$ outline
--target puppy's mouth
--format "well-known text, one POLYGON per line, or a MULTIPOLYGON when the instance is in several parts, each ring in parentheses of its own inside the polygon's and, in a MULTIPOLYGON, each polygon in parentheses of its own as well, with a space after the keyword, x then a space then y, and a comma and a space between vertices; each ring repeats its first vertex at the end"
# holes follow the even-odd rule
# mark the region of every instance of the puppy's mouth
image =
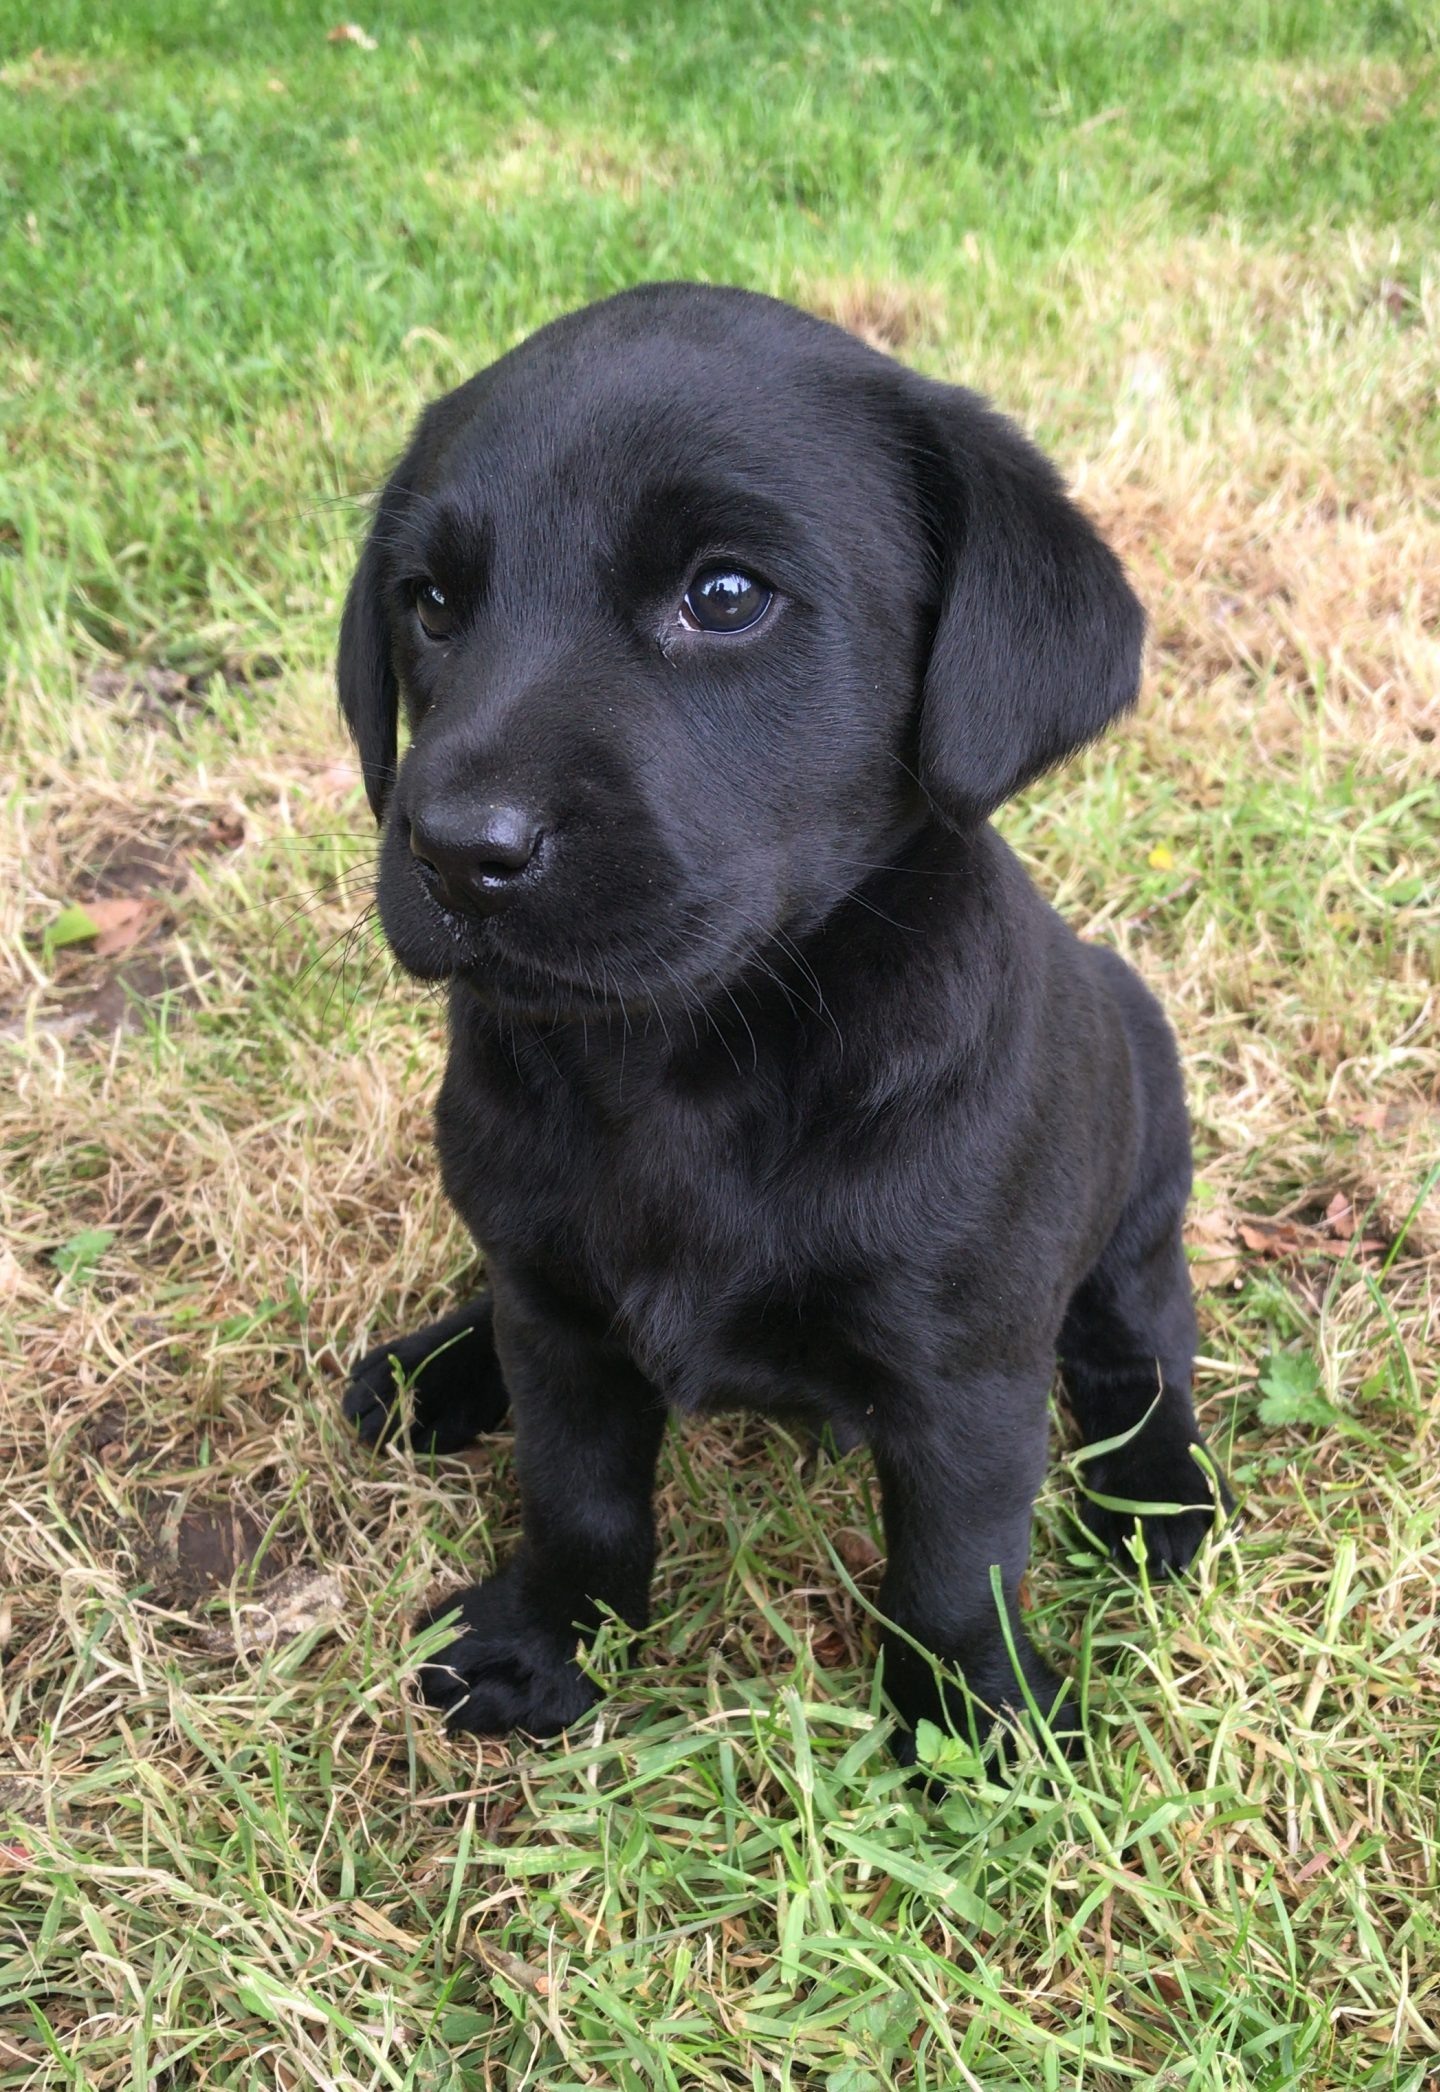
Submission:
POLYGON ((679 930, 652 921, 630 946, 620 940, 609 948, 554 950, 548 937, 540 950, 511 913, 486 920, 450 907, 428 887, 420 893, 420 905, 390 906, 384 881, 380 884, 381 916, 391 948, 405 970, 421 981, 459 983, 499 1014, 556 1022, 611 1017, 640 1020, 698 1008, 744 972, 751 951, 746 940, 723 937, 714 927, 699 924, 695 907, 680 909, 686 922, 679 930))

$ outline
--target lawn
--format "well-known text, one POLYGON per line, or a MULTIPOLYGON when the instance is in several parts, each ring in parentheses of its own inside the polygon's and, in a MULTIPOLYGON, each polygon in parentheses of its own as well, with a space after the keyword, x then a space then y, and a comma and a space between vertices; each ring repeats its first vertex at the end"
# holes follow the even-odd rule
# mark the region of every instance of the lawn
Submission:
POLYGON ((0 1490, 0 2087, 738 2088, 1419 2092, 1440 2077, 1440 1414, 1435 1307, 1440 1290, 1440 642, 1440 67, 1433 16, 1405 0, 973 0, 764 7, 757 0, 377 6, 354 41, 305 0, 130 0, 112 7, 0 0, 0 1060, 0 1490), (1117 945, 1161 992, 1182 1040, 1196 1132, 1202 1415, 1244 1502, 1183 1589, 1149 1589, 1100 1563, 1081 1528, 1064 1420, 1028 1580, 1037 1642, 1081 1682, 1088 1754, 923 1800, 894 1767, 868 1661, 879 1536, 867 1468, 737 1419, 673 1434, 664 1463, 656 1622, 596 1721, 547 1750, 450 1741, 416 1705, 406 1624, 426 1596, 503 1553, 516 1526, 506 1438, 438 1463, 358 1449, 337 1411, 346 1362, 461 1295, 474 1258, 441 1201, 428 1139, 443 1012, 391 974, 365 913, 374 839, 329 679, 338 608, 371 495, 420 404, 557 312, 633 281, 676 274, 744 283, 825 311, 927 370, 986 389, 1046 444, 1126 558, 1153 617, 1140 718, 1002 816, 1037 879, 1085 934, 1117 945))

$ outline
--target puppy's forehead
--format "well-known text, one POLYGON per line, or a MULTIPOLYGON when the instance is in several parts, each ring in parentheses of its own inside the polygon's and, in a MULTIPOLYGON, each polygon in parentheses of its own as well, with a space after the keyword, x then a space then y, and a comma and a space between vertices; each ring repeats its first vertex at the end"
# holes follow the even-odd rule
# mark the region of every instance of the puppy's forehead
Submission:
POLYGON ((789 508, 800 521, 832 511, 837 495, 861 470, 885 480, 895 464, 883 441, 885 364, 833 329, 762 300, 747 301, 803 326, 747 325, 697 328, 639 308, 615 325, 617 300, 544 330, 445 401, 438 412, 429 485, 484 503, 491 517, 582 508, 594 519, 618 514, 651 487, 681 480, 772 500, 789 508))

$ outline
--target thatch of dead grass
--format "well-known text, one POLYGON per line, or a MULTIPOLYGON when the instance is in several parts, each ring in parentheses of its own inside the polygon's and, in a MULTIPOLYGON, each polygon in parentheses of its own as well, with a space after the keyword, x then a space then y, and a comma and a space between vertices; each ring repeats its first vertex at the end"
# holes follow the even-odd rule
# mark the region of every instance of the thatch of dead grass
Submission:
MULTIPOLYGON (((1095 1560, 1061 1464, 1042 1504, 1029 1589, 1033 1622, 1088 1704, 1089 1758, 1066 1773, 1033 1752, 1004 1788, 962 1779, 943 1804, 919 1803, 890 1764, 868 1660, 880 1538, 866 1470, 738 1420, 687 1431, 665 1457, 656 1624, 594 1723, 555 1748, 448 1742, 414 1703, 408 1623, 425 1594, 486 1569, 515 1531, 506 1436, 440 1464, 361 1452, 337 1417, 343 1367, 366 1342, 448 1305, 474 1278, 472 1253, 441 1201, 428 1140, 443 1013, 395 978, 364 914, 373 840, 323 671, 356 519, 324 491, 368 484, 422 395, 455 376, 458 312, 369 360, 349 335, 306 349, 306 387, 233 378, 210 358, 219 302, 178 376, 152 343, 111 398, 86 358, 16 339, 14 436, 33 466, 15 509, 3 744, 22 786, 0 808, 0 1346, 0 1551, 0 2085, 939 2087, 1405 2088, 1430 2083, 1440 2058, 1435 1774, 1440 1063, 1436 1024, 1436 278, 1414 241, 1366 226, 1171 225, 1161 200, 1021 271, 1001 200, 942 266, 854 250, 813 205, 808 152, 865 215, 849 130, 812 121, 727 266, 998 397, 1039 429, 1130 563, 1152 611, 1152 670, 1137 723, 1005 814, 1006 830, 1071 920, 1126 952, 1166 1000, 1187 1064, 1200 1170, 1191 1233, 1203 1317, 1200 1401, 1245 1509, 1181 1591, 1153 1592, 1095 1560), (148 904, 128 947, 46 943, 68 905, 118 897, 148 904)), ((453 214, 530 210, 566 269, 571 214, 682 264, 711 221, 677 176, 681 147, 611 120, 505 108, 453 214)), ((1328 57, 1258 68, 1296 123, 1381 123, 1404 102, 1390 64, 1328 57)), ((213 101, 278 125, 308 78, 303 56, 228 66, 213 101)), ((95 68, 37 55, 15 77, 19 99, 81 124, 95 68)), ((357 186, 412 107, 402 49, 344 167, 357 186)), ((1065 133, 1078 167, 1142 121, 1110 92, 1065 133)), ((768 119, 759 98, 693 147, 707 175, 768 119)), ((134 121, 133 156, 189 150, 162 101, 134 121)), ((543 301, 505 278, 486 314, 498 347, 543 301)), ((362 93, 364 54, 323 50, 324 102, 362 93)), ((242 147, 216 117, 190 173, 205 181, 242 147)), ((849 25, 883 41, 863 92, 891 80, 901 30, 849 25)), ((414 231, 386 222, 386 268, 414 231)), ((367 249, 373 310, 392 295, 367 249)))

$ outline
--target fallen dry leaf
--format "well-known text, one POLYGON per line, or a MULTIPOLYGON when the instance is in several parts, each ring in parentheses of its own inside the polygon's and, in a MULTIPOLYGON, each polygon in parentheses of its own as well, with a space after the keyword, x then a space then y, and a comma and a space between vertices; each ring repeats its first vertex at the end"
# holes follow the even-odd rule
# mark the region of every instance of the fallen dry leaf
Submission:
POLYGON ((149 897, 120 896, 113 898, 89 900, 84 904, 85 911, 99 932, 93 947, 96 956, 104 957, 120 955, 131 949, 146 933, 160 914, 160 903, 149 897))
POLYGON ((1345 1194, 1337 1191, 1326 1206, 1325 1221, 1334 1235, 1343 1240, 1348 1240, 1353 1236, 1355 1223, 1351 1202, 1345 1194))
POLYGON ((1234 1234, 1235 1223, 1232 1215, 1221 1206, 1210 1206, 1197 1211, 1189 1220, 1186 1230, 1186 1243, 1191 1252, 1190 1263, 1194 1283, 1204 1289, 1216 1291, 1232 1285, 1241 1274, 1241 1262, 1234 1234))
POLYGON ((851 1576, 858 1579, 882 1560, 881 1552, 869 1535, 856 1529, 844 1529, 836 1535, 835 1544, 837 1554, 851 1576))
POLYGON ((1315 1852, 1292 1876, 1295 1886, 1302 1886, 1336 1862, 1343 1859, 1359 1833, 1361 1826, 1357 1821, 1347 1828, 1334 1846, 1315 1852))
POLYGON ((1348 1234, 1336 1229, 1333 1235, 1288 1221, 1271 1221, 1251 1219, 1239 1222, 1238 1231, 1245 1246, 1256 1255, 1270 1261, 1309 1255, 1343 1259, 1352 1252, 1361 1257, 1383 1256, 1387 1250, 1386 1242, 1377 1238, 1353 1239, 1353 1224, 1348 1234))
POLYGON ((378 48, 377 42, 365 30, 355 23, 344 23, 337 26, 327 33, 327 41, 331 43, 343 43, 352 45, 364 51, 372 51, 378 48))
POLYGON ((1293 1223, 1286 1221, 1241 1220, 1237 1228, 1243 1244, 1254 1253, 1267 1258, 1279 1258, 1301 1255, 1308 1246, 1305 1232, 1293 1223))
POLYGON ((841 1667, 847 1660, 849 1652, 845 1636, 838 1628, 829 1627, 811 1639, 811 1650, 815 1663, 822 1668, 833 1669, 841 1667))
POLYGON ((533 1967, 505 1949, 492 1945, 477 1931, 471 1937, 471 1951, 482 1964, 528 1994, 542 1998, 551 1995, 553 1985, 547 1974, 533 1967))

